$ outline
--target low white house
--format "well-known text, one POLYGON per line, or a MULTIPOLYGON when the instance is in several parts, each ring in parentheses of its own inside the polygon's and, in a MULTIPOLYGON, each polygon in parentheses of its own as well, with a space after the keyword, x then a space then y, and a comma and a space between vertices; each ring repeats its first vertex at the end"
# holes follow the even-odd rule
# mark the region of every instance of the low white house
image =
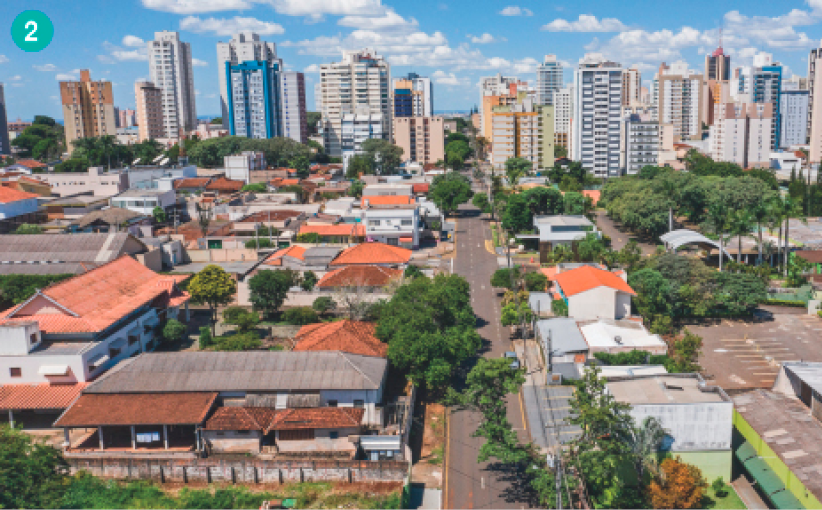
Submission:
POLYGON ((641 323, 630 320, 617 321, 605 319, 602 319, 586 324, 581 323, 579 328, 591 355, 597 352, 613 354, 638 350, 648 352, 654 355, 662 355, 667 353, 668 347, 665 341, 658 334, 651 334, 641 323))
POLYGON ((568 305, 568 317, 579 320, 612 319, 622 319, 631 315, 631 298, 637 293, 626 283, 627 275, 623 270, 616 273, 586 265, 571 270, 558 273, 554 278, 555 290, 568 305))
MULTIPOLYGON (((537 232, 540 245, 547 244, 548 252, 556 246, 560 244, 569 246, 575 241, 583 240, 589 233, 593 233, 601 238, 601 234, 597 229, 594 223, 590 221, 587 217, 580 215, 551 215, 547 216, 535 216, 533 220, 534 227, 537 232)), ((530 236, 520 236, 526 238, 530 236)))
POLYGON ((405 205, 378 205, 368 206, 364 213, 364 221, 366 228, 366 241, 371 242, 379 242, 391 245, 415 249, 419 247, 420 235, 420 218, 419 205, 415 204, 405 205))
POLYGON ((151 215, 155 207, 160 207, 165 210, 176 205, 176 192, 172 189, 168 190, 150 189, 130 189, 112 198, 111 203, 112 207, 118 207, 142 214, 151 215))

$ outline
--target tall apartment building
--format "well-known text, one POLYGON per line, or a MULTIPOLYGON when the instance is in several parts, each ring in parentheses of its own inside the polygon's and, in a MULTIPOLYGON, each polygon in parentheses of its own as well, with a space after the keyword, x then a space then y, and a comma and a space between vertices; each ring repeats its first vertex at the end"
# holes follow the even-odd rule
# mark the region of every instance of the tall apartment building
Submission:
POLYGON ((531 162, 534 170, 542 168, 548 168, 554 166, 554 107, 550 105, 536 105, 529 99, 522 103, 510 106, 496 106, 491 114, 494 136, 491 146, 492 158, 492 163, 496 168, 501 169, 505 167, 505 162, 510 158, 517 157, 525 159, 531 162))
POLYGON ((133 109, 123 109, 118 111, 119 119, 119 127, 127 128, 128 127, 132 127, 136 125, 136 111, 133 109))
POLYGON ((636 113, 632 113, 625 116, 622 129, 623 141, 622 147, 623 151, 622 164, 626 174, 631 175, 638 173, 641 168, 649 165, 654 166, 658 165, 660 146, 660 127, 658 122, 651 119, 649 114, 644 115, 636 113))
POLYGON ((572 125, 572 159, 581 162, 583 166, 597 177, 617 176, 620 172, 620 134, 622 87, 622 68, 620 64, 605 60, 600 54, 587 54, 580 62, 578 67, 575 71, 572 125))
POLYGON ((725 55, 721 43, 714 52, 705 56, 705 73, 704 75, 706 80, 729 81, 731 78, 730 55, 725 55))
POLYGON ((755 103, 771 103, 773 107, 773 117, 771 141, 771 149, 776 150, 779 145, 781 138, 781 102, 780 94, 782 86, 782 66, 777 62, 773 62, 772 55, 762 52, 754 56, 754 66, 751 72, 751 101, 755 103))
POLYGON ((410 73, 406 76, 408 77, 393 79, 394 111, 394 117, 429 117, 433 116, 433 87, 430 78, 426 77, 421 77, 415 73, 410 73))
POLYGON ((811 50, 808 59, 808 78, 809 100, 808 131, 810 134, 809 144, 810 142, 809 162, 818 165, 822 159, 822 76, 816 75, 822 72, 822 42, 819 47, 811 50))
POLYGON ((369 139, 390 139, 384 129, 385 125, 384 115, 381 113, 374 113, 372 114, 346 114, 342 117, 340 126, 341 146, 341 155, 345 171, 347 171, 348 165, 350 160, 354 155, 362 153, 362 144, 369 139))
POLYGON ((569 85, 559 90, 554 92, 552 101, 554 108, 554 118, 555 122, 554 126, 555 146, 561 146, 570 149, 569 144, 569 140, 571 129, 571 120, 573 112, 573 85, 569 85))
POLYGON ((641 104, 641 73, 639 69, 634 67, 623 70, 622 79, 622 106, 635 106, 641 104))
POLYGON ((714 124, 711 128, 711 156, 716 161, 736 163, 743 168, 770 167, 770 145, 773 117, 773 103, 747 103, 731 102, 720 105, 716 112, 714 124))
POLYGON ((554 105, 553 101, 554 93, 563 88, 563 67, 561 63, 557 61, 556 55, 550 54, 545 56, 544 60, 537 68, 536 74, 537 74, 536 86, 537 92, 537 104, 544 105, 554 105))
POLYGON ((706 96, 704 100, 705 110, 705 123, 709 126, 713 125, 715 117, 715 111, 718 105, 732 101, 731 86, 730 82, 718 80, 707 80, 704 84, 704 91, 706 96))
POLYGON ((282 125, 281 135, 301 143, 307 143, 308 139, 307 109, 306 104, 305 78, 302 72, 281 72, 280 89, 280 118, 282 125))
POLYGON ((800 89, 800 83, 797 81, 783 81, 780 102, 781 112, 780 142, 778 147, 785 148, 796 145, 802 145, 807 143, 807 122, 809 106, 809 91, 805 89, 800 89))
POLYGON ((265 61, 245 61, 235 66, 226 61, 225 66, 230 90, 228 98, 229 134, 237 136, 259 139, 264 139, 281 136, 280 110, 279 106, 280 90, 280 63, 265 61))
POLYGON ((497 96, 510 95, 510 86, 519 83, 519 79, 515 77, 506 77, 499 73, 497 75, 488 77, 481 77, 479 85, 480 89, 479 96, 481 132, 489 141, 491 137, 490 117, 491 107, 485 108, 486 101, 485 96, 497 96))
POLYGON ((414 116, 410 117, 393 117, 393 129, 394 143, 403 149, 403 159, 423 164, 432 164, 445 159, 444 146, 445 139, 443 117, 437 116, 423 117, 414 116))
POLYGON ((8 125, 7 120, 8 122, 4 89, 4 85, 0 82, 0 154, 9 155, 10 153, 10 143, 8 125))
POLYGON ((221 111, 224 129, 229 129, 228 119, 230 114, 228 108, 229 92, 227 87, 226 64, 236 65, 248 61, 265 61, 271 63, 278 63, 282 70, 282 61, 277 56, 275 43, 261 41, 259 35, 250 31, 245 31, 232 36, 228 43, 217 42, 217 64, 220 94, 221 111))
POLYGON ((174 139, 181 137, 181 132, 196 129, 197 124, 191 50, 190 44, 180 41, 178 32, 169 31, 156 32, 154 40, 147 41, 150 81, 162 90, 162 101, 164 137, 174 139))
POLYGON ((163 122, 163 105, 162 100, 163 90, 155 86, 152 82, 138 81, 135 85, 136 120, 138 128, 140 142, 151 139, 163 138, 165 135, 165 130, 163 122))
POLYGON ((674 125, 674 135, 677 140, 698 140, 702 138, 702 125, 706 119, 705 110, 707 106, 703 100, 703 76, 689 69, 686 62, 677 62, 668 67, 665 63, 661 64, 658 75, 658 118, 660 123, 669 123, 674 125))
POLYGON ((59 82, 67 149, 72 153, 74 149, 72 142, 77 139, 88 137, 96 137, 116 134, 116 122, 114 112, 112 84, 108 81, 91 81, 89 70, 80 70, 80 81, 63 81, 59 82))
POLYGON ((322 125, 325 149, 330 156, 341 157, 344 151, 343 142, 343 117, 352 115, 364 116, 381 121, 379 137, 387 140, 391 140, 391 119, 392 109, 390 89, 390 67, 388 62, 371 49, 364 49, 360 51, 344 51, 342 61, 321 65, 320 69, 322 125))

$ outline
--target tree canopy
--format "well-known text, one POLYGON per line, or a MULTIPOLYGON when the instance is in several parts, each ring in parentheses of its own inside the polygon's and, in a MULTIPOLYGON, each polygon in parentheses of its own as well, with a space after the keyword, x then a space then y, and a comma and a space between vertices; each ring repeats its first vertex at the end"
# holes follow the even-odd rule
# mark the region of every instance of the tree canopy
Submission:
POLYGON ((472 194, 470 182, 468 178, 457 172, 449 172, 434 177, 429 192, 429 197, 437 206, 444 215, 450 214, 457 210, 458 206, 467 202, 471 198, 472 194))
POLYGON ((191 295, 192 302, 196 304, 205 304, 209 307, 212 319, 212 334, 214 334, 214 317, 218 306, 227 304, 231 302, 236 291, 236 284, 230 275, 224 271, 221 267, 212 264, 207 266, 194 276, 190 281, 188 289, 191 295))
POLYGON ((268 270, 260 271, 249 280, 250 300, 255 310, 260 311, 267 317, 271 317, 277 312, 284 302, 287 295, 288 290, 297 283, 299 276, 297 273, 289 269, 283 270, 268 270))

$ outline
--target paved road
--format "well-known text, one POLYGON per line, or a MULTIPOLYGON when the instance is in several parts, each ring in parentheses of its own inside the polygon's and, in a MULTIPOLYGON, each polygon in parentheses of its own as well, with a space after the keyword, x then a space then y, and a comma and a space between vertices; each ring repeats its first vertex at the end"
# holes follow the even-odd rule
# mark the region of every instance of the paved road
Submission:
MULTIPOLYGON (((458 411, 450 416, 446 464, 444 508, 523 508, 528 506, 518 491, 517 476, 496 471, 485 464, 477 464, 477 455, 483 439, 471 437, 480 421, 480 416, 474 412, 458 411)), ((508 333, 500 324, 500 300, 489 284, 490 276, 497 267, 496 257, 485 250, 485 240, 490 238, 490 232, 485 221, 478 218, 478 210, 472 206, 462 206, 463 215, 458 219, 454 272, 467 278, 471 286, 472 305, 478 318, 478 331, 485 341, 481 355, 488 357, 499 357, 505 352, 513 349, 508 333)), ((509 398, 508 405, 509 420, 524 442, 530 439, 525 429, 520 398, 516 395, 509 398)))
POLYGON ((604 210, 596 210, 596 222, 597 226, 602 233, 610 237, 612 241, 612 249, 619 250, 625 246, 631 238, 636 239, 642 251, 643 255, 650 255, 654 253, 656 249, 655 245, 650 244, 639 241, 633 233, 629 231, 617 226, 613 220, 609 218, 604 210))

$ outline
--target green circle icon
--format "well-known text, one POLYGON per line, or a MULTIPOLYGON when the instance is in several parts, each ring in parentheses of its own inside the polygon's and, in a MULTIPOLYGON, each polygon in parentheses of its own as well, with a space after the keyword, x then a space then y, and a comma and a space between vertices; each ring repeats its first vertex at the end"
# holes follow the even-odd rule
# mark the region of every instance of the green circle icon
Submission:
POLYGON ((14 20, 11 27, 11 33, 14 43, 22 50, 28 52, 39 52, 48 46, 52 39, 54 34, 54 27, 47 15, 40 11, 36 10, 28 10, 20 13, 14 20))

